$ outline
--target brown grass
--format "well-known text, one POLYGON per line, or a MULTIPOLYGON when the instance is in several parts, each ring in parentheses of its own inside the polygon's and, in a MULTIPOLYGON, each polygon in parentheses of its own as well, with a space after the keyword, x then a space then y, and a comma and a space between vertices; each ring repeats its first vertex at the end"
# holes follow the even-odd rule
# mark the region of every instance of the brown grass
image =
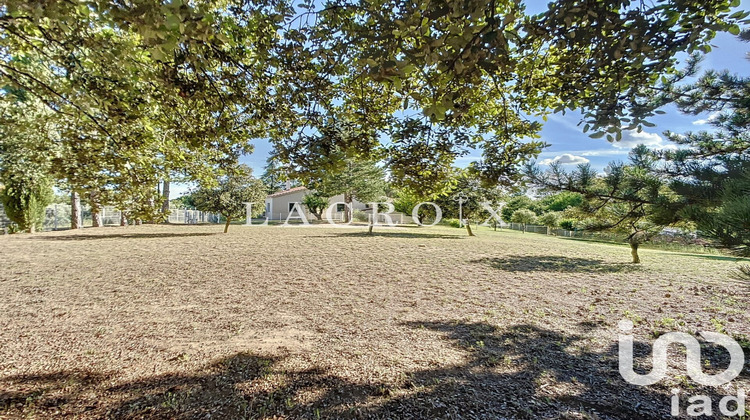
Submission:
MULTIPOLYGON (((702 389, 685 376, 676 348, 670 378, 646 389, 626 384, 617 371, 617 320, 633 319, 640 352, 645 355, 653 338, 666 331, 722 331, 740 338, 750 336, 748 285, 731 280, 730 272, 737 264, 730 258, 643 250, 641 266, 629 265, 629 248, 481 228, 476 238, 467 238, 463 230, 446 228, 378 229, 372 238, 361 229, 254 227, 233 226, 225 236, 219 226, 142 226, 0 237, 0 315, 0 417, 149 418, 646 418, 669 416, 669 390, 678 386, 686 396, 702 393, 717 397, 735 389, 702 389)), ((706 370, 722 370, 728 359, 721 349, 705 348, 706 370)), ((747 369, 732 384, 750 389, 747 369)))

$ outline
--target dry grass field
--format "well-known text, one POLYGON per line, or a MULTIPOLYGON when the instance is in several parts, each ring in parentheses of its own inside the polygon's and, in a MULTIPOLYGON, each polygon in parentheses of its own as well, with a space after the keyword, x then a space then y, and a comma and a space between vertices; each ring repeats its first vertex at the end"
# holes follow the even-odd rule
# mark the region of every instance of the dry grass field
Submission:
MULTIPOLYGON (((669 418, 670 389, 681 388, 685 399, 692 394, 723 395, 750 388, 748 369, 725 389, 706 389, 690 381, 680 363, 680 348, 674 346, 669 378, 649 387, 630 386, 618 375, 617 321, 632 319, 638 354, 646 356, 655 337, 667 331, 721 331, 741 340, 748 356, 750 287, 729 278, 736 262, 729 257, 641 250, 642 265, 631 265, 628 247, 485 229, 470 239, 463 230, 447 228, 379 229, 370 237, 364 229, 255 227, 233 226, 225 236, 219 226, 140 226, 0 237, 0 418, 581 418, 602 419, 669 418)), ((729 358, 721 348, 704 346, 704 370, 721 371, 729 358)), ((640 358, 646 371, 650 357, 640 358)))

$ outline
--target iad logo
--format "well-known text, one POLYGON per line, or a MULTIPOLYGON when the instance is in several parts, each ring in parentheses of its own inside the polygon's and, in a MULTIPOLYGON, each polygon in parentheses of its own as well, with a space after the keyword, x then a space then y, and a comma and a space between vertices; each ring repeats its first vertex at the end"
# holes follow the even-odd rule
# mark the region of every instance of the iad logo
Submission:
MULTIPOLYGON (((683 345, 686 350, 686 368, 688 376, 700 385, 716 387, 729 383, 739 375, 744 367, 744 354, 740 345, 730 337, 723 334, 701 331, 700 335, 707 341, 721 346, 727 349, 730 355, 730 363, 728 368, 721 373, 714 375, 708 375, 703 372, 701 365, 701 351, 700 344, 695 337, 689 334, 680 332, 671 332, 663 335, 654 342, 652 353, 652 371, 647 374, 639 374, 634 371, 632 321, 622 320, 618 323, 621 333, 619 337, 619 371, 622 377, 630 384, 642 386, 652 385, 665 377, 668 365, 667 354, 668 347, 675 343, 683 345)), ((737 397, 727 396, 721 399, 719 406, 721 413, 726 416, 736 416, 745 414, 745 391, 740 389, 737 397), (733 401, 737 404, 735 409, 729 409, 728 404, 733 401)), ((689 416, 712 415, 712 405, 711 400, 708 396, 699 395, 688 398, 691 405, 686 409, 689 416)), ((671 414, 676 416, 680 414, 678 390, 673 391, 671 414)))

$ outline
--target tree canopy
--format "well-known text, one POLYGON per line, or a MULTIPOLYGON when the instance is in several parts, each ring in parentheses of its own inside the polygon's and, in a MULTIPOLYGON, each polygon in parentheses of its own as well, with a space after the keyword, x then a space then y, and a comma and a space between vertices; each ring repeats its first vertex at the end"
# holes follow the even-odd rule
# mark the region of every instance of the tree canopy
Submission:
MULTIPOLYGON (((178 178, 210 184, 230 170, 242 155, 252 151, 252 139, 269 138, 288 177, 303 180, 312 163, 327 170, 349 159, 385 162, 397 185, 435 197, 451 189, 452 164, 475 151, 483 155, 469 167, 488 186, 511 183, 521 175, 518 168, 544 148, 538 134, 548 114, 573 109, 584 111, 584 130, 616 141, 622 129, 640 129, 665 101, 653 92, 666 92, 686 74, 678 70, 678 56, 708 51, 717 31, 737 33, 747 14, 733 9, 739 0, 661 0, 652 2, 609 0, 552 2, 539 14, 529 13, 521 0, 475 0, 468 2, 389 3, 383 0, 333 0, 323 3, 306 0, 296 5, 286 0, 160 2, 156 0, 60 2, 7 0, 0 9, 0 81, 2 101, 28 101, 52 114, 55 135, 44 139, 32 153, 48 152, 53 157, 49 175, 62 187, 127 209, 145 219, 158 216, 153 204, 161 201, 156 186, 160 181, 178 178)), ((21 115, 9 123, 22 125, 21 115)))
POLYGON ((252 170, 245 165, 240 165, 218 180, 218 186, 202 186, 192 193, 192 199, 197 209, 203 211, 220 213, 225 219, 224 233, 227 233, 231 221, 241 218, 246 214, 247 208, 246 203, 251 203, 257 215, 263 212, 266 194, 263 182, 252 176, 252 170))

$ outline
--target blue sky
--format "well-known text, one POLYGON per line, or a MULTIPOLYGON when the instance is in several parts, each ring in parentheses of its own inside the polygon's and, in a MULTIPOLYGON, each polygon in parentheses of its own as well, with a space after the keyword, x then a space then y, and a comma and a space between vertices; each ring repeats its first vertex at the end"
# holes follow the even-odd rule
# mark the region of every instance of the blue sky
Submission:
MULTIPOLYGON (((579 163, 589 162, 595 169, 600 170, 613 160, 625 160, 630 149, 635 146, 642 143, 654 148, 671 147, 663 134, 664 130, 680 133, 710 129, 706 123, 711 115, 690 116, 680 113, 673 106, 664 107, 665 114, 656 116, 649 120, 657 126, 645 129, 640 133, 625 133, 622 142, 610 143, 605 139, 592 139, 582 132, 582 127, 577 126, 582 116, 577 111, 550 115, 541 132, 542 140, 550 145, 539 157, 538 161, 543 164, 555 160, 559 160, 571 167, 579 163)), ((713 49, 701 63, 701 69, 727 70, 742 75, 750 75, 750 60, 745 58, 750 49, 750 43, 743 43, 730 34, 721 33, 712 41, 713 49)), ((241 162, 250 165, 257 177, 261 174, 267 158, 271 150, 271 145, 265 140, 254 140, 255 153, 241 158, 241 162)), ((187 191, 188 185, 175 185, 170 192, 173 199, 187 191)), ((472 161, 477 160, 480 156, 464 156, 456 162, 456 166, 466 166, 472 161)), ((536 7, 529 6, 529 11, 534 12, 541 11, 544 3, 538 2, 536 7)), ((750 0, 743 0, 740 9, 750 11, 750 0)))

